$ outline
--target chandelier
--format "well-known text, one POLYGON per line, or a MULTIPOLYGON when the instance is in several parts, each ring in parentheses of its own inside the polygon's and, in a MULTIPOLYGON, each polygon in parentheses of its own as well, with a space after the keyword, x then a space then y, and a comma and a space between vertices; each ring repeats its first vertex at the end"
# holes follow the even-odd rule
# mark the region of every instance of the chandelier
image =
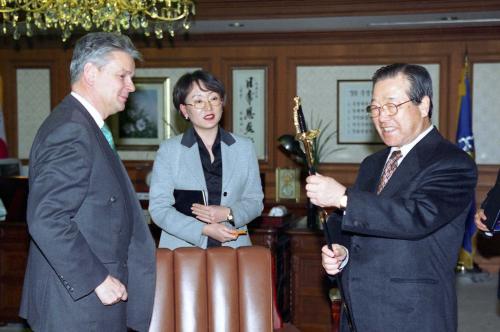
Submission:
POLYGON ((95 30, 110 32, 119 32, 132 30, 141 32, 148 37, 153 34, 159 39, 163 38, 165 32, 173 37, 176 30, 183 29, 188 30, 190 26, 190 20, 195 14, 195 5, 193 0, 60 0, 0 0, 0 29, 4 35, 11 33, 14 39, 18 40, 23 33, 30 38, 35 31, 60 30, 63 42, 69 38, 74 30, 82 29, 86 31, 95 30))

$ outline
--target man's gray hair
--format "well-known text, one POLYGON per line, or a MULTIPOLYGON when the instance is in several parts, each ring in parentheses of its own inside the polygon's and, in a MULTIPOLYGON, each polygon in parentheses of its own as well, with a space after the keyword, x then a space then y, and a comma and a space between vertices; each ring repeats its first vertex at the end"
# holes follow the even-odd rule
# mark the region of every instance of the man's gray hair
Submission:
POLYGON ((99 68, 107 64, 109 61, 108 55, 112 52, 117 51, 121 51, 126 53, 136 60, 142 60, 141 54, 135 47, 129 37, 120 34, 103 32, 97 32, 95 33, 90 33, 80 38, 77 42, 74 49, 70 67, 70 72, 71 84, 73 84, 79 80, 84 68, 85 64, 90 62, 94 64, 99 68))

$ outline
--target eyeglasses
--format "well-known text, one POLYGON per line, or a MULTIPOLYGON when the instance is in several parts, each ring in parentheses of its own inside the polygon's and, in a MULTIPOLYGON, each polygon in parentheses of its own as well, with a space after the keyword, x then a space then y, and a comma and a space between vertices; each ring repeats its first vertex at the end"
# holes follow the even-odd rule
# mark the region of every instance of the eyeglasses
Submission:
POLYGON ((222 103, 222 98, 217 95, 213 95, 208 98, 209 99, 196 98, 192 100, 192 103, 185 103, 185 105, 193 106, 196 109, 203 109, 207 106, 208 102, 212 107, 217 107, 221 105, 222 103))
POLYGON ((373 119, 374 118, 379 116, 382 109, 385 110, 385 111, 388 116, 392 116, 396 115, 398 111, 398 107, 409 102, 413 101, 413 99, 411 99, 406 101, 399 104, 389 103, 385 104, 382 106, 371 105, 367 106, 366 110, 370 115, 373 119))

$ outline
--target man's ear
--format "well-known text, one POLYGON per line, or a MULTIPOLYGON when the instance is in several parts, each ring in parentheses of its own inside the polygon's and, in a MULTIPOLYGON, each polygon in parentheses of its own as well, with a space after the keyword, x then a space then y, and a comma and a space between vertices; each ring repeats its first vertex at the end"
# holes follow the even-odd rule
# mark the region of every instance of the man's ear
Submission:
POLYGON ((428 96, 424 96, 422 99, 422 100, 418 107, 421 115, 421 117, 428 117, 430 108, 430 99, 428 96))
POLYGON ((94 64, 90 63, 86 63, 83 70, 82 77, 86 83, 87 84, 91 86, 94 85, 95 80, 97 75, 97 68, 94 64))

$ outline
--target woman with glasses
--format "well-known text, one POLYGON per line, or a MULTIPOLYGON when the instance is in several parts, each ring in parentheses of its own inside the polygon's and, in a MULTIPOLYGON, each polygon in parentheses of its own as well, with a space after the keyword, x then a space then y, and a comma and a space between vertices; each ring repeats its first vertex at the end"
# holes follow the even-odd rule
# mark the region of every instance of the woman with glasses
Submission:
POLYGON ((173 102, 175 107, 186 120, 193 125, 182 134, 167 140, 162 143, 155 159, 151 181, 150 192, 149 210, 153 220, 162 230, 159 247, 174 249, 178 247, 195 246, 205 248, 219 245, 234 247, 251 245, 246 225, 261 214, 263 207, 263 196, 257 159, 253 145, 249 139, 229 133, 219 126, 225 99, 225 90, 223 84, 209 72, 198 70, 182 76, 177 82, 173 91, 173 102))

